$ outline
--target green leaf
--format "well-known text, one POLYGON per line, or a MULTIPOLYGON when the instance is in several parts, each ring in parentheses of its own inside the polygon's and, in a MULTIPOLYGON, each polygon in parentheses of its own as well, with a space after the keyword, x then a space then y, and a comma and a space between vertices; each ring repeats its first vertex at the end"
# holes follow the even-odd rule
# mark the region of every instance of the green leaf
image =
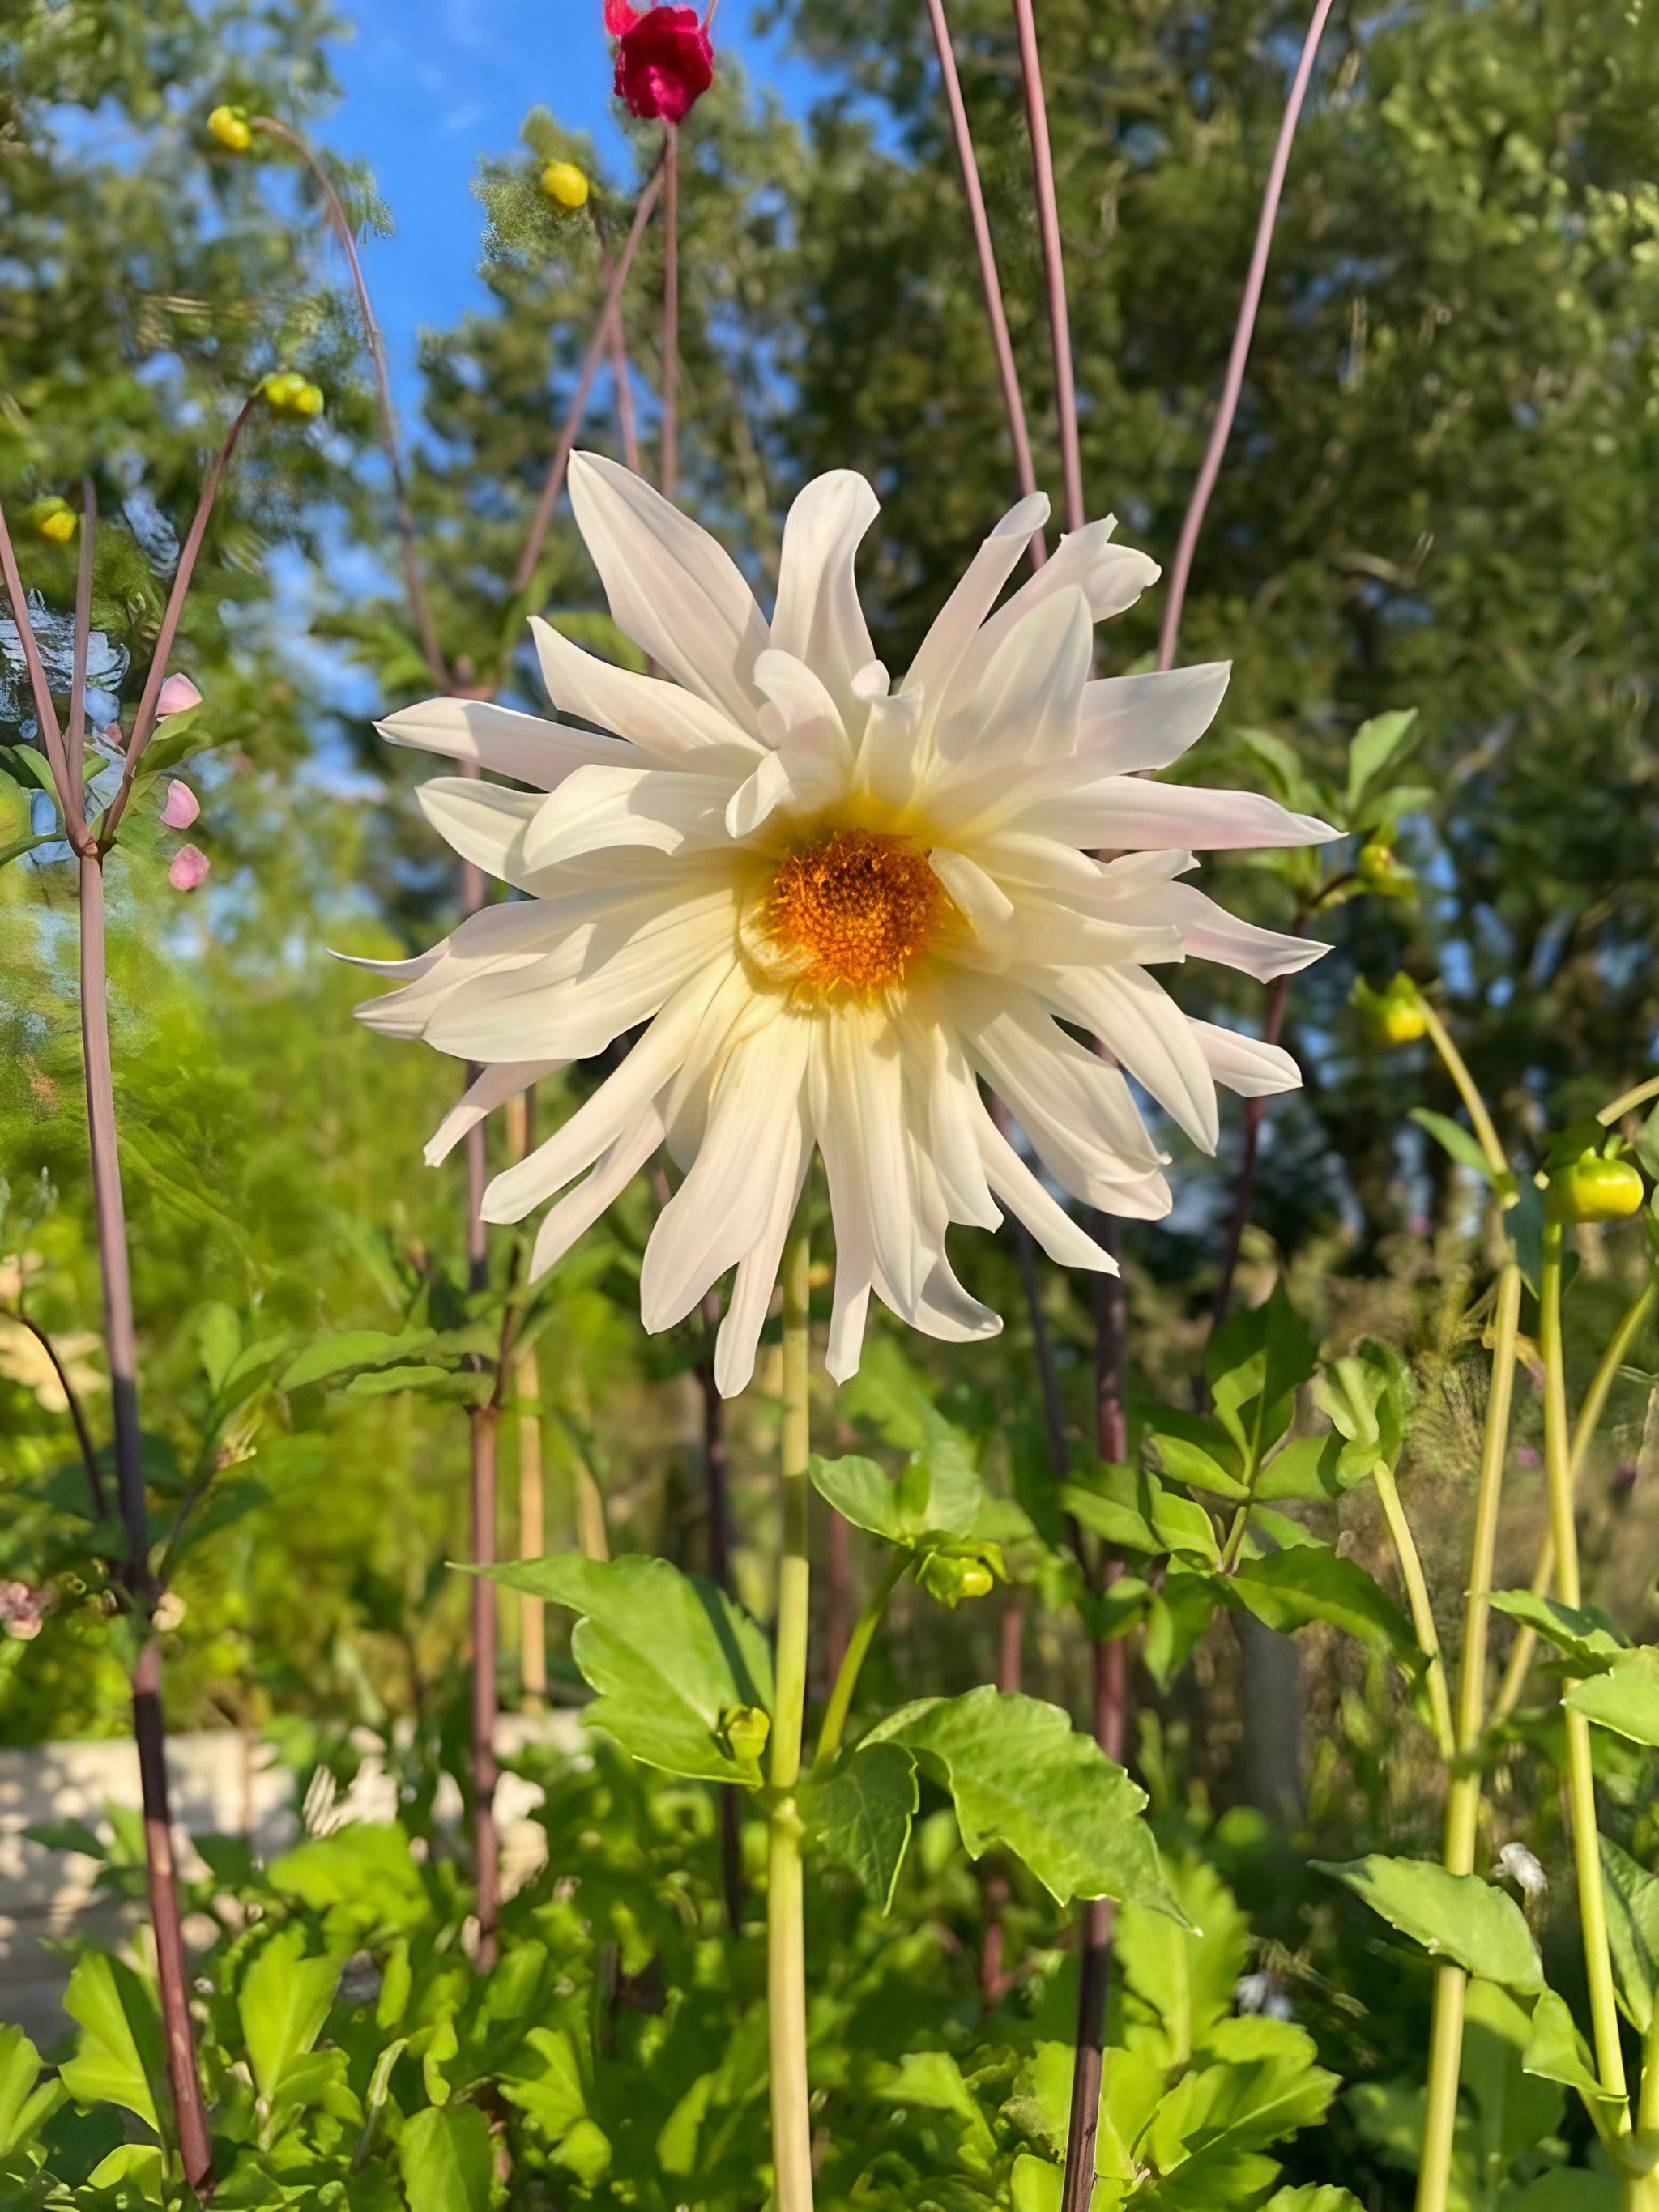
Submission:
POLYGON ((18 2025, 0 2026, 0 2160, 15 2155, 31 2143, 44 2124, 67 2098, 70 2091, 58 2077, 40 2083, 40 2062, 37 2050, 18 2025))
POLYGON ((1393 1347, 1368 1339, 1355 1353, 1328 1361, 1315 1387, 1316 1399, 1342 1440, 1335 1468, 1339 1488, 1345 1488, 1382 1468, 1392 1471, 1403 1449, 1407 1422, 1417 1400, 1416 1384, 1407 1364, 1393 1347))
POLYGON ((1415 748, 1422 734, 1417 728, 1417 709, 1390 711, 1371 718, 1361 725, 1350 743, 1345 809, 1350 823, 1384 777, 1398 768, 1415 748))
POLYGON ((346 1331, 319 1340, 305 1348, 283 1373, 277 1386, 284 1393, 356 1368, 376 1366, 389 1359, 398 1358, 430 1341, 435 1332, 429 1329, 406 1330, 395 1335, 377 1329, 346 1331))
POLYGON ((1589 1720, 1639 1744, 1659 1747, 1659 1646, 1644 1646, 1622 1654, 1606 1672, 1577 1681, 1565 1692, 1564 1703, 1589 1720))
POLYGON ((93 1952, 77 1961, 63 2000, 64 2008, 82 2030, 73 2055, 59 2069, 70 2094, 82 2106, 112 2103, 131 2112, 159 2135, 161 2106, 165 2103, 165 2048, 155 1998, 149 1985, 125 1963, 107 1954, 93 1952))
POLYGON ((956 2155, 969 2172, 984 2173, 989 2170, 996 2156, 996 2141, 955 2059, 947 2052, 935 2051, 908 2053, 884 2080, 880 2092, 885 2102, 920 2107, 945 2113, 958 2122, 961 2130, 956 2155))
POLYGON ((899 1743, 878 1742, 858 1748, 829 1778, 804 1784, 798 1796, 809 1839, 855 1875, 872 1899, 885 1912, 890 1909, 919 1799, 915 1757, 899 1743))
POLYGON ((1309 811, 1310 793, 1296 748, 1273 732, 1255 726, 1243 726, 1231 732, 1232 738, 1252 756, 1265 771, 1273 795, 1295 811, 1309 811))
POLYGON ((1659 1876, 1652 1875, 1607 1836, 1599 1838, 1609 1938, 1620 2003, 1634 2027, 1645 2036, 1654 2016, 1656 1989, 1659 1987, 1659 1876))
POLYGON ((1598 2129, 1611 2124, 1613 2113, 1625 2102, 1603 2090, 1596 2075, 1589 2050, 1565 2000, 1555 1991, 1545 1987, 1534 2009, 1531 2034, 1522 2059, 1525 2071, 1577 2090, 1598 2129))
POLYGON ((1493 1179, 1493 1170, 1477 1139, 1458 1123, 1438 1113, 1419 1108, 1410 1110, 1409 1118, 1419 1125, 1456 1163, 1474 1171, 1490 1184, 1493 1179))
POLYGON ((1491 1606, 1522 1622, 1563 1655, 1573 1672, 1586 1674, 1602 1674, 1619 1656, 1631 1648, 1612 1620, 1595 1608, 1573 1607, 1526 1589, 1493 1593, 1491 1606))
POLYGON ((1177 1409, 1158 1407, 1149 1416, 1149 1438, 1164 1474, 1188 1486, 1238 1501, 1250 1494, 1243 1477, 1241 1454, 1225 1429, 1201 1416, 1182 1413, 1177 1409))
POLYGON ((1364 1477, 1365 1468, 1349 1465, 1345 1458, 1346 1448, 1340 1435, 1293 1438, 1265 1463, 1254 1486, 1253 1497, 1259 1502, 1292 1501, 1323 1502, 1334 1499, 1364 1477))
POLYGON ((1374 1854, 1353 1863, 1310 1862, 1316 1868, 1343 1881, 1385 1921, 1435 1956, 1450 1959, 1473 1974, 1524 1994, 1544 1987, 1535 1944, 1519 1907, 1510 1896, 1478 1876, 1454 1875, 1435 1862, 1401 1859, 1374 1854))
POLYGON ((1159 2171, 1169 2174, 1200 2153, 1224 2150, 1232 2155, 1260 2150, 1321 2119, 1340 2083, 1336 2075, 1317 2067, 1315 2040, 1304 2028, 1267 2017, 1236 2017, 1217 2022, 1190 2069, 1160 2102, 1144 2142, 1159 2171))
POLYGON ((0 745, 0 771, 24 790, 38 789, 56 799, 56 789, 50 765, 44 753, 32 746, 20 745, 0 745))
POLYGON ((1238 1309, 1212 1333, 1204 1357, 1216 1419, 1235 1443, 1241 1455, 1240 1475, 1247 1486, 1268 1451, 1285 1435, 1295 1416, 1297 1393, 1316 1370, 1317 1345, 1279 1281, 1267 1299, 1259 1307, 1238 1309))
POLYGON ((359 1942, 373 1933, 401 1933, 418 1927, 430 1917, 430 1907, 421 1875, 411 1856, 409 1837, 400 1824, 353 1823, 324 1837, 310 1839, 273 1862, 267 1870, 267 1881, 280 1895, 295 1897, 326 1917, 331 1930, 359 1942))
POLYGON ((56 832, 42 835, 27 834, 0 846, 0 868, 46 844, 55 842, 56 832))
POLYGON ((975 1531, 988 1502, 984 1488, 964 1449, 948 1437, 914 1453, 900 1477, 890 1479, 875 1462, 854 1455, 830 1461, 814 1455, 809 1462, 812 1482, 822 1496, 852 1524, 899 1547, 915 1547, 930 1536, 969 1537, 975 1531))
POLYGON ((1160 1688, 1166 1689, 1210 1626, 1220 1602, 1223 1583, 1207 1575, 1172 1571, 1152 1595, 1147 1610, 1147 1626, 1142 1656, 1160 1688))
POLYGON ((1060 2166, 1024 2152, 1015 2158, 1011 2176, 1011 2199, 1012 2212, 1061 2212, 1063 2172, 1060 2166))
POLYGON ((106 1847, 84 1822, 73 1819, 29 1825, 21 1832, 27 1839, 54 1850, 74 1851, 100 1861, 107 1856, 106 1847))
POLYGON ((246 1967, 237 1996, 238 2014, 256 2086, 267 2101, 275 2096, 297 2060, 311 2051, 326 2020, 341 1972, 338 1961, 328 1957, 306 1958, 306 1932, 298 1927, 280 1930, 260 1947, 246 1967))
POLYGON ((495 2169, 488 2122, 475 2105, 450 2104, 421 2110, 405 2123, 397 2140, 398 2164, 410 2212, 489 2212, 495 2169))
POLYGON ((1627 2212, 1628 2193, 1624 2179, 1613 2174, 1575 2168, 1554 2170, 1535 2178, 1516 2194, 1504 2197, 1503 2212, 1627 2212))
POLYGON ((1268 1626, 1286 1633, 1317 1621, 1329 1623, 1367 1644, 1388 1649, 1402 1656, 1417 1654, 1418 1649, 1411 1624, 1364 1568, 1327 1548, 1307 1545, 1242 1561, 1231 1577, 1222 1578, 1219 1586, 1231 1600, 1241 1604, 1268 1626))
POLYGON ((1523 2058, 1533 2030, 1529 2008, 1495 1984, 1477 1978, 1468 1983, 1459 2079, 1468 2110, 1460 2130, 1459 2156, 1486 2178, 1494 2196, 1499 2196, 1516 2158, 1559 2130, 1565 2103, 1558 2087, 1524 2072, 1523 2058))
POLYGON ((773 1692, 770 1655, 764 1638, 742 1609, 712 1583, 683 1574, 665 1560, 635 1555, 601 1564, 569 1553, 492 1569, 495 1580, 574 1610, 583 1616, 572 1638, 572 1656, 597 1696, 587 1714, 643 1763, 687 1777, 757 1786, 763 1778, 758 1753, 746 1743, 736 1748, 726 1740, 725 1723, 738 1708, 771 1711, 773 1692))
POLYGON ((419 1364, 398 1365, 356 1373, 341 1395, 349 1399, 361 1399, 388 1395, 402 1390, 422 1390, 453 1382, 457 1379, 449 1369, 419 1364))
POLYGON ((1267 2202, 1262 2212, 1364 2212, 1358 2200, 1347 2191, 1335 2185, 1312 2184, 1279 2189, 1267 2202))
POLYGON ((926 1700, 902 1709, 870 1731, 865 1743, 895 1741, 904 1744, 951 1790, 964 1846, 971 1858, 998 1844, 1015 1852, 1059 1903, 1074 1897, 1130 1899, 1181 1916, 1164 1881, 1152 1832, 1140 1816, 1146 1796, 1088 1737, 1073 1732, 1067 1716, 1057 1706, 986 1686, 952 1699, 926 1700))
POLYGON ((234 1310, 222 1301, 211 1301, 200 1309, 196 1317, 196 1333, 204 1370, 211 1389, 217 1396, 241 1349, 240 1325, 234 1310))

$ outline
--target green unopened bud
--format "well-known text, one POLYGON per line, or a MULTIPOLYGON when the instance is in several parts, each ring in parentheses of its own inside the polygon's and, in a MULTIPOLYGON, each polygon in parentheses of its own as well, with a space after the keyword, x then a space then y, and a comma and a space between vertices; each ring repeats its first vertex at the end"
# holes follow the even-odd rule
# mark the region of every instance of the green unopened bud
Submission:
POLYGON ((1627 1159, 1607 1159, 1588 1150, 1579 1159, 1551 1176, 1547 1195, 1549 1210, 1558 1219, 1590 1224, 1628 1217, 1637 1212, 1644 1204, 1644 1187, 1639 1170, 1627 1159))
POLYGON ((757 1762, 769 1737, 770 1722, 769 1715, 759 1707, 739 1705, 729 1708, 722 1714, 717 1735, 732 1757, 741 1763, 757 1762))
POLYGON ((209 116, 207 125, 210 134, 222 145, 230 151, 243 152, 250 148, 252 136, 246 109, 239 106, 222 105, 214 109, 209 116))
POLYGON ((1380 895, 1404 899, 1414 896, 1415 878, 1413 870, 1399 860, 1392 848, 1382 840, 1374 840, 1363 846, 1356 860, 1356 872, 1365 888, 1380 895))
POLYGON ((1352 992, 1352 1001, 1360 1013, 1367 1032, 1374 1042, 1398 1047, 1421 1040, 1428 1028, 1426 1011, 1419 988, 1405 974, 1397 974, 1380 994, 1359 980, 1352 992))
POLYGON ((544 168, 540 179, 543 190, 556 204, 568 210, 578 210, 586 204, 590 196, 589 180, 580 168, 568 161, 553 161, 544 168))
POLYGON ((27 511, 27 519, 41 536, 54 543, 66 544, 74 538, 78 521, 74 512, 60 496, 49 495, 32 503, 27 511))
POLYGON ((989 1568, 981 1560, 935 1553, 927 1556, 918 1571, 918 1581, 938 1601, 951 1608, 963 1600, 984 1596, 993 1589, 994 1578, 989 1568))

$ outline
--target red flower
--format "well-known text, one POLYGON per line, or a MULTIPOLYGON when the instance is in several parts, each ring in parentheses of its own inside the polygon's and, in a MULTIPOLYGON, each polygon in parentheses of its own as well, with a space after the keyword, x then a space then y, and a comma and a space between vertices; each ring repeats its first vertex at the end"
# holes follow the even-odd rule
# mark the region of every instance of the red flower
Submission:
POLYGON ((679 123, 713 82, 713 51, 709 36, 695 6, 663 4, 638 14, 628 0, 605 0, 605 31, 618 40, 614 90, 632 114, 640 118, 679 123))

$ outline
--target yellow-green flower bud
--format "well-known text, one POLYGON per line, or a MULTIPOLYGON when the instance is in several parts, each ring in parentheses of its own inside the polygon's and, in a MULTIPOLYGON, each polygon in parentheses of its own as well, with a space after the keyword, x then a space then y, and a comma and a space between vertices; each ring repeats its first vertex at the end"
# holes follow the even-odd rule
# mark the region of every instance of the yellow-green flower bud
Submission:
POLYGON ((1387 875, 1395 866, 1395 859, 1392 848, 1383 842, 1373 841, 1364 846, 1358 855, 1357 870, 1362 879, 1370 882, 1387 875))
POLYGON ((291 402, 293 411, 304 417, 313 418, 323 413, 325 404, 325 396, 320 387, 313 382, 305 380, 291 402))
POLYGON ((952 1608, 963 1599, 981 1597, 988 1594, 994 1587, 994 1577, 989 1568, 979 1559, 962 1559, 942 1553, 931 1553, 918 1570, 918 1581, 936 1600, 952 1608))
POLYGON ((210 134, 222 145, 230 151, 245 152, 250 148, 252 136, 245 107, 221 105, 210 113, 207 125, 210 134))
POLYGON ((1405 974, 1397 974, 1382 993, 1374 992, 1361 981, 1356 984, 1352 998, 1374 1041, 1400 1047, 1420 1040, 1428 1030, 1426 1011, 1419 988, 1405 974))
POLYGON ((760 1708, 741 1705, 727 1709, 722 1715, 718 1735, 733 1759, 744 1763, 758 1760, 770 1735, 770 1720, 767 1713, 760 1708))
POLYGON ((41 536, 56 544, 67 544, 74 538, 78 520, 74 512, 61 497, 51 495, 34 501, 27 510, 27 519, 41 536))
POLYGON ((579 167, 567 161, 553 161, 542 171, 541 185, 547 196, 561 207, 574 211, 586 204, 590 192, 589 180, 579 167))
POLYGON ((1548 1188, 1548 1208, 1559 1220, 1590 1224, 1626 1218, 1637 1212, 1644 1203, 1644 1188, 1640 1172, 1629 1160, 1605 1158, 1588 1149, 1580 1158, 1552 1176, 1548 1188))

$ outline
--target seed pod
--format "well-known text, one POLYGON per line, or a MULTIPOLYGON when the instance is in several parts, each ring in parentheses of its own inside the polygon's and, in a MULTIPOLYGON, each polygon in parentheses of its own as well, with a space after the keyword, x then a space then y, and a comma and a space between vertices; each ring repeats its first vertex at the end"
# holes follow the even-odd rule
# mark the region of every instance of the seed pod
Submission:
POLYGON ((1581 1158, 1552 1176, 1547 1192, 1550 1210, 1559 1220, 1592 1224, 1635 1215, 1644 1204, 1644 1187, 1639 1170, 1626 1159, 1608 1159, 1587 1151, 1581 1158))
POLYGON ((250 149, 252 136, 244 107, 222 105, 213 110, 208 118, 207 127, 211 136, 222 146, 232 152, 245 152, 250 149))

